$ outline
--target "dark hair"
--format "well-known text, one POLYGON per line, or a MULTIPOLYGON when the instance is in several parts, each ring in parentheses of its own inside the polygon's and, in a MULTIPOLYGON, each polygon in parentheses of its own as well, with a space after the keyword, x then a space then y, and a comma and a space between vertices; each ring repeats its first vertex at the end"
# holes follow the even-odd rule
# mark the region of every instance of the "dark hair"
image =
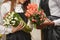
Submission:
POLYGON ((27 7, 27 6, 30 2, 30 0, 27 0, 23 5, 24 10, 26 11, 27 7))

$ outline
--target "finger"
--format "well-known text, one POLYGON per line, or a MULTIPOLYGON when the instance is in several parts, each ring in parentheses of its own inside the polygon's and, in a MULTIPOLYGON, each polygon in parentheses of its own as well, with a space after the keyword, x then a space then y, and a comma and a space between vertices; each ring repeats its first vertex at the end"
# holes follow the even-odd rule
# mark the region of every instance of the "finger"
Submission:
POLYGON ((24 27, 24 25, 22 21, 20 26, 21 28, 19 29, 23 29, 24 27))
POLYGON ((19 23, 18 27, 21 26, 21 21, 20 24, 19 23))
POLYGON ((23 23, 21 23, 21 26, 23 26, 23 23))
POLYGON ((24 24, 21 20, 21 26, 25 25, 24 24))
POLYGON ((8 14, 9 12, 5 14, 3 18, 5 18, 8 14))
POLYGON ((18 28, 22 28, 22 24, 23 25, 20 21, 20 25, 19 23, 18 28))

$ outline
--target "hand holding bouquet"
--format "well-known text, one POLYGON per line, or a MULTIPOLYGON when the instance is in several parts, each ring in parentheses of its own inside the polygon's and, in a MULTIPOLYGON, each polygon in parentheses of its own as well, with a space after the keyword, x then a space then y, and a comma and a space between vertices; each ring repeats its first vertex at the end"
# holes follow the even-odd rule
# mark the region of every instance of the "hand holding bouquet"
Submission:
POLYGON ((40 25, 41 24, 45 21, 46 15, 45 15, 43 10, 39 8, 38 7, 36 4, 31 4, 33 3, 29 4, 27 7, 27 10, 25 14, 25 16, 29 19, 31 20, 29 21, 33 22, 31 23, 35 25, 35 27, 40 25))
POLYGON ((12 13, 9 13, 5 16, 3 20, 4 24, 3 25, 7 27, 10 26, 17 27, 21 22, 23 25, 23 29, 22 30, 26 32, 30 32, 32 30, 29 28, 29 24, 28 26, 24 21, 20 16, 20 15, 14 12, 10 12, 12 13))

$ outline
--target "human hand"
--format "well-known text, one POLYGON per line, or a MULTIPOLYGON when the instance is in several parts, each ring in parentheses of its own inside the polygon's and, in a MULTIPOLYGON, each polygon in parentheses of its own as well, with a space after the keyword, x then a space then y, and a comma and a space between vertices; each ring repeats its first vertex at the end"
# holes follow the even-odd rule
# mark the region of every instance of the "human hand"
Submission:
POLYGON ((13 33, 23 29, 23 23, 21 21, 20 24, 16 27, 12 27, 12 31, 13 33))
POLYGON ((9 12, 7 13, 3 16, 3 19, 7 16, 9 12))
POLYGON ((47 26, 54 25, 54 22, 50 21, 52 20, 47 19, 41 24, 39 25, 41 26, 37 26, 37 29, 42 29, 46 27, 47 26))

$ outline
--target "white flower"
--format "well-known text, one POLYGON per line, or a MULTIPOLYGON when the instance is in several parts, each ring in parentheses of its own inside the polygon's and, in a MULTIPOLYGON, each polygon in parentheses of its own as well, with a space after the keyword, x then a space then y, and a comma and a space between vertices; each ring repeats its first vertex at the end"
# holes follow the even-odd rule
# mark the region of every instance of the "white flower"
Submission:
POLYGON ((8 25, 10 24, 9 21, 5 21, 3 25, 9 24, 8 25))
POLYGON ((13 15, 11 13, 10 17, 13 18, 13 15))
POLYGON ((12 12, 11 15, 14 15, 16 13, 12 12))
POLYGON ((18 18, 16 17, 13 19, 18 20, 18 18))
POLYGON ((9 17, 12 18, 13 18, 14 13, 11 13, 9 17))
POLYGON ((6 20, 6 24, 11 24, 9 22, 11 21, 7 18, 4 20, 6 20))
POLYGON ((14 24, 15 24, 16 21, 10 21, 14 24))
POLYGON ((8 15, 12 14, 10 13, 9 11, 8 15))
POLYGON ((11 20, 13 19, 15 18, 11 18, 11 20))
POLYGON ((10 24, 9 20, 8 22, 7 20, 6 24, 10 24))
POLYGON ((7 17, 10 19, 11 19, 11 16, 7 17))

